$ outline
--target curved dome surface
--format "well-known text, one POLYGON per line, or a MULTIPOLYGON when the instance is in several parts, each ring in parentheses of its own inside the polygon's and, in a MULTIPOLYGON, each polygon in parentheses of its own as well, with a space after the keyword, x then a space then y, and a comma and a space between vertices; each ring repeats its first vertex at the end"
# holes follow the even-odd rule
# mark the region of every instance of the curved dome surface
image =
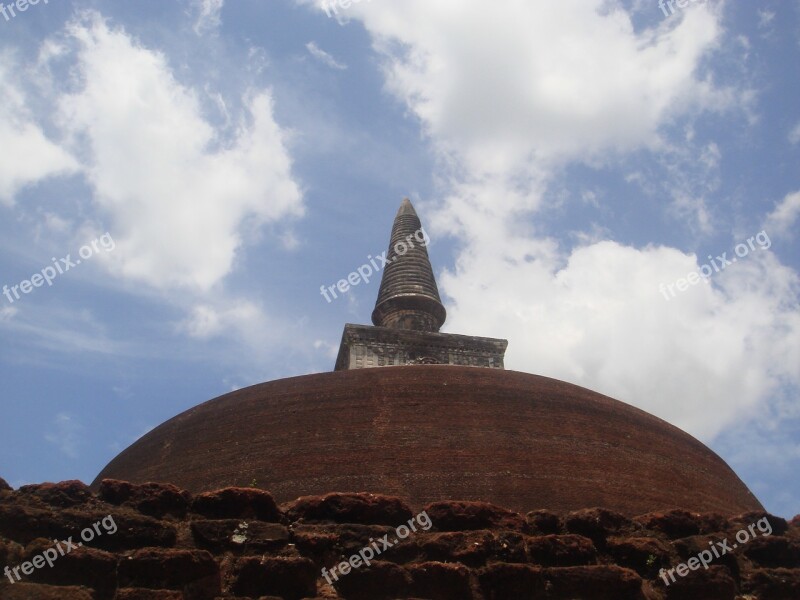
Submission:
POLYGON ((104 477, 140 483, 151 481, 169 482, 196 493, 228 486, 248 486, 254 480, 282 503, 300 496, 333 492, 371 492, 402 496, 416 506, 439 500, 480 500, 521 511, 543 508, 560 511, 600 506, 631 515, 674 508, 733 515, 763 507, 725 462, 692 436, 648 413, 590 390, 549 378, 512 371, 457 366, 423 365, 330 372, 267 382, 218 397, 182 413, 145 435, 110 462, 92 484, 96 487, 104 477))

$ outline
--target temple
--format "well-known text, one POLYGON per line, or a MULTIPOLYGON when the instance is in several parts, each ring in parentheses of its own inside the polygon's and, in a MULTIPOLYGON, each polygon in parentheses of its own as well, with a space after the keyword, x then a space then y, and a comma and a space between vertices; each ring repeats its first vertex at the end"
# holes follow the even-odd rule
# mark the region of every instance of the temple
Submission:
POLYGON ((404 199, 395 218, 371 326, 346 324, 334 371, 270 381, 237 390, 191 408, 150 431, 113 459, 91 484, 98 491, 105 478, 137 483, 168 482, 194 493, 254 484, 269 491, 278 503, 290 502, 301 496, 358 492, 398 496, 416 507, 451 500, 486 502, 521 512, 542 509, 564 512, 599 506, 630 516, 673 509, 734 515, 763 508, 758 500, 722 459, 689 434, 637 408, 570 383, 503 368, 507 341, 439 332, 447 317, 428 257, 427 237, 412 204, 404 199))
POLYGON ((503 369, 507 340, 443 333, 438 332, 446 319, 446 311, 441 300, 427 251, 428 237, 412 204, 408 199, 404 199, 396 215, 391 234, 387 260, 372 318, 373 326, 346 324, 334 370, 421 364, 437 364, 470 366, 503 369))

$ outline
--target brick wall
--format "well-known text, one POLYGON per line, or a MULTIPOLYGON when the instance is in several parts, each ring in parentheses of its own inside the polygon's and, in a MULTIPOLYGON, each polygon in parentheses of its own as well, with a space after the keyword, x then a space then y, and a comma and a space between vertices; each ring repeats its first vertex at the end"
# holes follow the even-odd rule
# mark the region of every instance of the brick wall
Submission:
POLYGON ((0 478, 0 568, 16 567, 54 547, 52 540, 81 540, 81 532, 110 515, 117 529, 113 534, 94 528, 102 534, 12 584, 2 575, 1 600, 214 600, 220 598, 298 600, 304 598, 474 600, 576 599, 793 600, 800 598, 800 516, 790 522, 764 513, 749 513, 732 518, 675 511, 630 518, 597 507, 561 515, 541 510, 522 515, 479 502, 441 502, 414 508, 397 498, 367 494, 335 494, 303 498, 278 507, 269 492, 248 488, 232 488, 195 495, 166 484, 135 485, 106 479, 95 495, 82 482, 30 485, 14 491, 0 478), (773 533, 766 537, 756 528, 751 539, 728 553, 666 586, 659 576, 660 568, 673 568, 724 539, 733 544, 737 533, 763 518, 773 533), (320 569, 330 569, 382 538, 395 541, 398 528, 424 511, 430 521, 417 520, 417 530, 379 555, 369 567, 363 565, 327 582, 320 569))

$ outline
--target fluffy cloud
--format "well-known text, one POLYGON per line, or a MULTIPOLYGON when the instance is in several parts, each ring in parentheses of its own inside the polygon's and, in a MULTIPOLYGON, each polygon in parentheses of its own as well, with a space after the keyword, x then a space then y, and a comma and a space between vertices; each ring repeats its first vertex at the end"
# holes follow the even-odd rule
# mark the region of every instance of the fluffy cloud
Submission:
POLYGON ((41 126, 33 119, 32 111, 27 108, 27 99, 21 85, 12 74, 19 69, 11 53, 0 53, 0 104, 3 108, 3 116, 0 120, 0 147, 9 149, 13 147, 13 152, 5 152, 0 163, 0 204, 12 205, 16 194, 27 185, 34 184, 48 177, 75 172, 78 166, 77 162, 55 142, 48 138, 41 126))
POLYGON ((773 232, 777 235, 784 236, 791 236, 790 230, 800 216, 800 190, 786 196, 767 217, 765 227, 768 232, 773 232))
POLYGON ((232 268, 237 250, 243 244, 241 229, 303 214, 301 193, 291 176, 291 162, 284 143, 284 133, 274 120, 271 93, 267 90, 253 92, 245 102, 247 111, 232 139, 225 139, 204 117, 197 92, 175 80, 164 56, 139 45, 123 31, 110 28, 98 15, 91 13, 70 26, 70 37, 75 46, 75 73, 80 89, 59 99, 59 119, 75 140, 87 141, 80 151, 86 157, 85 174, 94 191, 94 201, 108 218, 107 227, 118 244, 114 257, 118 274, 160 288, 186 288, 203 292, 220 281, 232 268))
POLYGON ((442 1, 412 0, 407 3, 352 6, 374 37, 376 46, 387 58, 386 73, 390 89, 407 103, 436 142, 465 159, 472 172, 502 172, 538 160, 595 156, 610 150, 627 150, 660 144, 659 127, 667 119, 691 109, 719 109, 732 103, 732 96, 698 76, 699 59, 717 42, 721 28, 709 5, 693 6, 675 25, 635 31, 629 15, 615 3, 599 0, 565 0, 561 2, 518 2, 509 0, 490 5, 477 3, 466 6, 442 1))

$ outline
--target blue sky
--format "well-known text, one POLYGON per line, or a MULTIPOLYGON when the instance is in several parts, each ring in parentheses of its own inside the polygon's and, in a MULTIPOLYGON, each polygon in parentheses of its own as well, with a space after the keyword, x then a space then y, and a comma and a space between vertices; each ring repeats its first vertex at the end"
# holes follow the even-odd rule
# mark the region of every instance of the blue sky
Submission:
POLYGON ((262 381, 332 369, 344 322, 368 323, 379 282, 362 283, 330 304, 319 293, 386 249, 392 219, 403 196, 411 197, 431 239, 429 250, 449 316, 443 331, 507 338, 507 368, 554 377, 588 387, 649 411, 697 436, 727 461, 772 512, 789 517, 800 512, 800 240, 800 1, 696 2, 673 12, 641 0, 541 0, 456 3, 445 0, 363 1, 327 17, 323 3, 304 0, 49 1, 0 20, 0 286, 0 374, 3 384, 0 429, 0 475, 13 485, 78 478, 89 482, 112 457, 157 424, 209 398, 262 381))

